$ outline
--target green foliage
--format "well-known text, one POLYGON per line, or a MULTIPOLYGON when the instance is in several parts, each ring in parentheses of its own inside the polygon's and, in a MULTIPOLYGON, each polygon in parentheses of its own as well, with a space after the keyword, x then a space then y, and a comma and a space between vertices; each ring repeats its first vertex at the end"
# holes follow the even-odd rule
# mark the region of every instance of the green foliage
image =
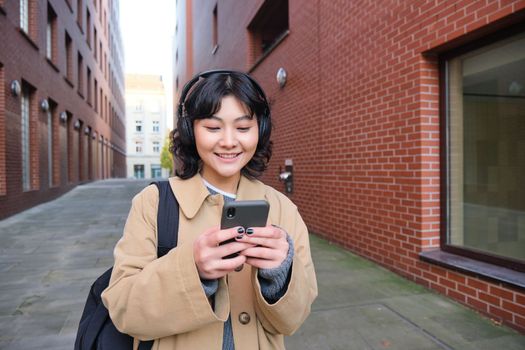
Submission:
POLYGON ((169 170, 169 175, 172 176, 173 174, 173 158, 170 152, 169 151, 169 137, 166 137, 162 149, 160 156, 161 167, 169 170))

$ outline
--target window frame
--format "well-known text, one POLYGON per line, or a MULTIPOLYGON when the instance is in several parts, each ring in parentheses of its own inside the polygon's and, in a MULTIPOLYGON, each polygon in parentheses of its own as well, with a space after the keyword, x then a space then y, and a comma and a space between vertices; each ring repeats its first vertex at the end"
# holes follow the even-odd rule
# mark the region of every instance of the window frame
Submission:
POLYGON ((490 45, 519 34, 525 31, 517 26, 513 26, 506 29, 496 32, 457 48, 451 50, 439 55, 438 59, 439 71, 439 94, 440 146, 440 249, 445 252, 452 254, 469 258, 484 263, 501 266, 518 271, 525 272, 525 261, 518 260, 514 258, 493 254, 484 251, 476 250, 471 248, 448 244, 450 216, 449 199, 450 182, 449 175, 451 168, 449 163, 450 149, 449 127, 450 123, 449 118, 449 100, 448 89, 449 73, 447 64, 451 60, 465 54, 490 45))
POLYGON ((32 177, 31 170, 31 105, 33 96, 33 93, 30 88, 24 85, 20 97, 20 129, 21 137, 20 141, 22 174, 22 185, 23 193, 32 190, 31 177, 32 177))
POLYGON ((29 35, 30 25, 30 7, 29 0, 20 0, 19 3, 19 9, 20 13, 19 24, 20 29, 29 35))
MULTIPOLYGON (((5 79, 4 66, 0 61, 0 135, 5 135, 6 125, 5 105, 6 95, 5 79)), ((5 152, 0 155, 0 196, 3 196, 7 194, 7 175, 6 160, 6 156, 5 152)), ((6 148, 6 142, 5 137, 0 137, 0 149, 5 150, 6 148)))
POLYGON ((57 16, 56 12, 48 1, 47 6, 47 10, 46 33, 46 59, 54 64, 57 62, 57 31, 58 33, 57 26, 57 16))
POLYGON ((152 144, 153 153, 160 153, 160 142, 158 141, 153 141, 152 144))
MULTIPOLYGON (((255 14, 251 19, 246 29, 248 34, 250 51, 248 57, 248 64, 251 68, 247 72, 251 72, 272 53, 274 49, 280 45, 288 36, 290 33, 290 4, 288 0, 264 0, 255 14), (286 6, 286 24, 285 29, 278 33, 274 33, 273 40, 266 48, 262 48, 262 38, 263 34, 267 34, 264 29, 268 29, 268 22, 272 22, 269 19, 272 18, 274 13, 280 13, 283 11, 275 8, 279 6, 286 6)), ((275 22, 271 24, 274 26, 275 22)))

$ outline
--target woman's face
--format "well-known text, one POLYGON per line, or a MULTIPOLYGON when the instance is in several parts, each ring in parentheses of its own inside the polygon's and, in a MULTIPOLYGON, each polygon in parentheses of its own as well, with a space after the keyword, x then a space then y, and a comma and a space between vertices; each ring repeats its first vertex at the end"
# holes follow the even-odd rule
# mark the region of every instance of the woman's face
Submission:
POLYGON ((224 190, 234 192, 240 176, 240 171, 251 159, 255 153, 258 141, 258 125, 255 116, 251 117, 244 105, 233 96, 227 96, 222 99, 219 111, 210 118, 196 120, 193 125, 197 151, 203 162, 202 175, 208 182, 224 190))

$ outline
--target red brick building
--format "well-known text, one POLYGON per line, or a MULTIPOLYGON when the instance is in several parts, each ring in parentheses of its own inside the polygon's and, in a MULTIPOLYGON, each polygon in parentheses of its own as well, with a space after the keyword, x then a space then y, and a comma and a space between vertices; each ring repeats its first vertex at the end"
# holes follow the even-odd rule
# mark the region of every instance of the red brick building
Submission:
POLYGON ((119 28, 119 0, 0 0, 0 219, 35 205, 55 198, 78 184, 97 179, 125 176, 125 112, 124 99, 123 52, 119 28))
POLYGON ((174 67, 175 95, 193 73, 212 68, 231 68, 249 71, 262 85, 269 97, 275 122, 273 159, 263 181, 285 191, 277 176, 287 165, 293 172, 293 192, 289 195, 298 206, 311 231, 378 263, 424 286, 431 288, 521 331, 525 331, 525 193, 522 181, 525 170, 525 1, 315 1, 281 0, 222 1, 178 0, 174 67), (275 80, 280 67, 287 72, 287 83, 282 88, 275 80))

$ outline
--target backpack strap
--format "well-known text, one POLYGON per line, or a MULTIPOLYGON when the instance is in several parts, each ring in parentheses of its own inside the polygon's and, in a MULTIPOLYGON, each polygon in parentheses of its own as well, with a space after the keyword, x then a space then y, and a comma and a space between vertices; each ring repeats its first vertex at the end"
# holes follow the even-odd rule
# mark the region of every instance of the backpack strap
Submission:
POLYGON ((159 193, 159 204, 157 214, 157 234, 158 238, 157 251, 157 257, 160 258, 169 252, 172 248, 176 247, 178 238, 179 214, 179 206, 168 180, 151 183, 158 187, 159 193))
MULTIPOLYGON (((157 213, 157 234, 158 238, 157 247, 157 257, 160 258, 169 252, 172 248, 176 247, 178 238, 179 214, 179 206, 168 180, 150 183, 156 185, 159 191, 159 203, 157 213)), ((140 341, 139 346, 139 350, 149 350, 153 347, 154 340, 150 340, 148 341, 140 341)))

